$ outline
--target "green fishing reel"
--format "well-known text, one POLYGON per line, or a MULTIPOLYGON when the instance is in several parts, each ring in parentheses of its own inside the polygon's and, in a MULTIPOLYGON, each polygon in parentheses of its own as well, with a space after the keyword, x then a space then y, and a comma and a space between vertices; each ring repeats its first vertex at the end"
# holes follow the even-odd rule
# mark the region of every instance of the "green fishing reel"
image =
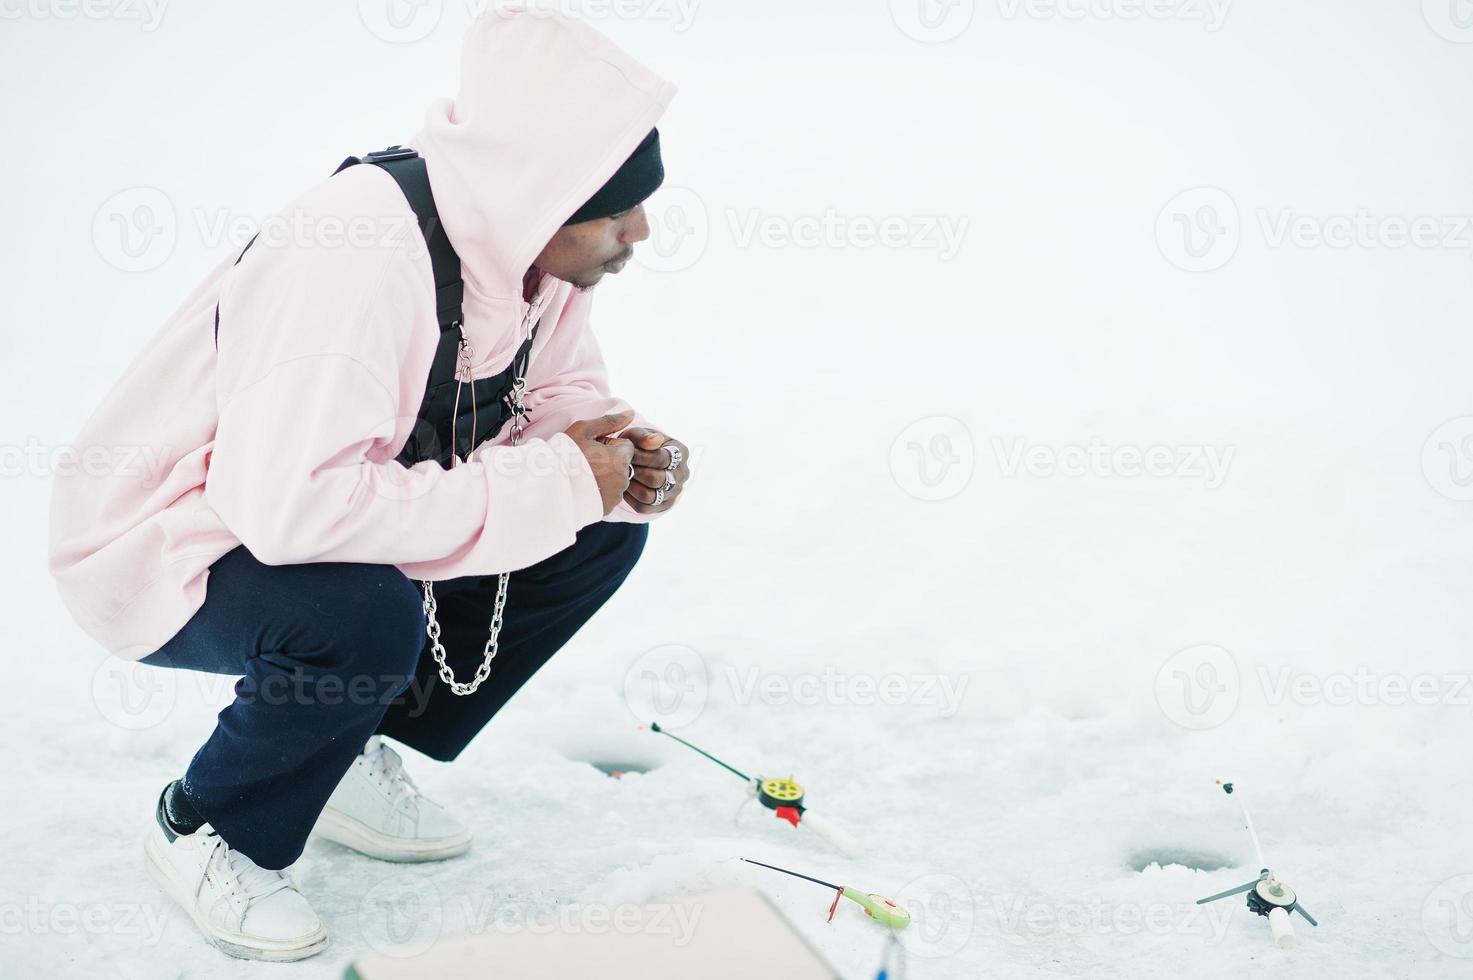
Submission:
POLYGON ((852 887, 844 886, 841 890, 842 895, 860 905, 869 916, 881 924, 894 929, 904 929, 912 922, 908 911, 891 900, 876 893, 862 893, 852 887))
POLYGON ((873 921, 895 930, 905 929, 910 923, 911 917, 908 911, 883 895, 862 892, 849 886, 840 885, 784 868, 743 857, 742 861, 823 886, 834 890, 835 894, 828 913, 828 921, 832 922, 841 898, 846 898, 858 904, 873 921))

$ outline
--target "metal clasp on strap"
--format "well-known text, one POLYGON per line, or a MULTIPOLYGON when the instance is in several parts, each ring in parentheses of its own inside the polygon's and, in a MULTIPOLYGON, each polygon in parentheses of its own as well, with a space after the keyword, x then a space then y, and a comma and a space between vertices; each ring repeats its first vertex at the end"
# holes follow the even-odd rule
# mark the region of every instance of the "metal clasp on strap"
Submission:
POLYGON ((362 158, 364 163, 384 162, 403 159, 411 159, 418 155, 414 149, 403 147, 399 145, 393 145, 386 149, 369 153, 362 158))

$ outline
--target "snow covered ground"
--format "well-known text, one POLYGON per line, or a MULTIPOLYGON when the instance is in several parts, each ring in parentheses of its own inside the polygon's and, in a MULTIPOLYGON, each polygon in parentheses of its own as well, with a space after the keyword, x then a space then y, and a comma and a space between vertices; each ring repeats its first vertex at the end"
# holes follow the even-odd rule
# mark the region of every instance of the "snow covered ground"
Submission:
POLYGON ((210 265, 249 236, 248 226, 354 153, 409 137, 427 100, 452 91, 462 4, 422 4, 438 21, 383 20, 383 5, 104 4, 88 10, 43 0, 15 8, 0 34, 8 184, 0 427, 9 665, 0 704, 7 806, 0 856, 0 975, 22 977, 334 977, 360 952, 742 884, 765 890, 845 977, 873 977, 885 936, 852 908, 828 925, 824 891, 735 861, 745 855, 898 897, 919 919, 906 936, 908 978, 1463 977, 1473 975, 1471 594, 1473 590, 1473 368, 1468 93, 1473 36, 1448 3, 1035 2, 727 4, 571 4, 683 88, 663 131, 671 182, 656 201, 659 231, 642 264, 601 289, 597 326, 620 391, 697 450, 696 481, 622 592, 452 766, 409 756, 420 783, 475 824, 477 847, 446 866, 392 867, 314 842, 298 873, 333 936, 328 953, 292 967, 237 963, 207 948, 143 875, 138 844, 159 786, 182 770, 229 689, 217 679, 124 670, 105 662, 64 614, 43 568, 49 467, 124 364, 210 265), (751 809, 733 822, 742 787, 729 774, 637 726, 652 715, 741 767, 800 778, 813 803, 863 841, 856 861, 751 809), (1255 877, 1258 861, 1218 778, 1233 780, 1251 802, 1269 861, 1321 921, 1285 953, 1237 900, 1199 909, 1194 899, 1255 877), (169 233, 126 251, 117 232, 142 201, 169 233), (591 762, 648 768, 615 781, 591 762))

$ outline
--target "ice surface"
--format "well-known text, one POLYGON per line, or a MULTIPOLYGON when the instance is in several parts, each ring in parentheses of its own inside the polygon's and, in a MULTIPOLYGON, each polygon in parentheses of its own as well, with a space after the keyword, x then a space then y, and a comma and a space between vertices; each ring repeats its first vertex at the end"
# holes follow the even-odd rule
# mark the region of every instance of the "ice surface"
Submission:
MULTIPOLYGON (((6 759, 0 975, 22 977, 335 977, 356 953, 527 920, 653 903, 731 883, 763 888, 846 977, 873 977, 886 937, 849 904, 829 925, 824 889, 739 863, 744 855, 897 898, 913 910, 906 978, 1465 977, 1473 973, 1469 648, 1473 510, 1436 466, 1473 463, 1428 441, 1440 424, 1473 413, 1468 248, 1275 245, 1284 215, 1468 215, 1466 95, 1473 61, 1412 4, 1234 5, 1217 31, 1181 18, 1044 17, 1048 5, 977 5, 971 30, 945 45, 920 45, 899 32, 883 4, 814 3, 701 6, 689 29, 610 16, 599 24, 683 86, 664 133, 672 184, 696 195, 709 219, 705 249, 674 272, 635 267, 601 289, 596 324, 619 391, 698 451, 696 481, 625 588, 452 766, 407 755, 419 783, 475 826, 475 849, 444 866, 395 867, 314 842, 297 870, 333 939, 325 955, 291 967, 237 963, 207 948, 142 873, 140 842, 155 796, 206 737, 229 682, 176 674, 137 717, 120 710, 118 680, 61 610, 44 570, 45 472, 2 480, 8 661, 0 724, 6 759), (741 237, 749 221, 825 214, 970 218, 958 255, 853 243, 812 249, 741 237), (799 778, 810 801, 864 843, 855 861, 750 806, 734 821, 742 784, 706 761, 641 729, 656 693, 674 730, 749 771, 799 778), (1153 226, 1175 194, 1204 184, 1226 190, 1242 217, 1238 251, 1220 270, 1188 273, 1164 257, 1153 226), (1321 920, 1286 953, 1237 899, 1199 909, 1195 899, 1256 877, 1256 858, 1219 777, 1244 788, 1273 868, 1321 920), (1009 461, 1093 444, 1232 452, 1225 476, 1034 473, 1009 461), (972 463, 972 479, 935 501, 913 453, 972 463), (1397 687, 1427 680, 1434 704, 1398 703, 1397 687), (595 763, 647 769, 610 779, 595 763)), ((0 445, 63 444, 133 353, 231 241, 208 240, 213 220, 266 215, 346 156, 408 137, 428 96, 450 90, 461 8, 423 43, 384 44, 345 6, 172 4, 158 29, 26 15, 0 37, 9 132, 33 134, 8 160, 6 323, 0 445), (164 188, 179 213, 175 253, 147 275, 110 268, 89 237, 100 205, 138 184, 164 188)))

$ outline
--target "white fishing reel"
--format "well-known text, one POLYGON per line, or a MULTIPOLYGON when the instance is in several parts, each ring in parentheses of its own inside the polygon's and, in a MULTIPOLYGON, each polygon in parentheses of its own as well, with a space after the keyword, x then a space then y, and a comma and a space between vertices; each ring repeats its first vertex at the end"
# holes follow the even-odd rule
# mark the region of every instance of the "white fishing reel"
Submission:
POLYGON ((1273 940, 1280 948, 1291 948, 1297 943, 1289 913, 1297 912, 1313 926, 1318 926, 1317 920, 1299 904, 1296 893, 1287 885, 1277 880, 1269 869, 1265 868, 1260 873, 1259 878, 1245 884, 1199 900, 1197 904, 1201 905, 1239 894, 1247 893, 1247 908, 1256 914, 1267 918, 1273 940))
MULTIPOLYGON (((1201 905, 1247 892, 1247 906, 1253 913, 1267 918, 1273 940, 1278 947, 1287 949, 1296 945, 1296 938, 1290 918, 1291 913, 1297 912, 1313 926, 1318 927, 1318 922, 1299 902, 1296 892, 1286 884, 1278 880, 1268 867, 1262 867, 1258 879, 1199 900, 1196 904, 1201 905)), ((1262 849, 1252 819, 1240 795, 1237 800, 1261 866, 1265 864, 1262 849)), ((1235 793, 1233 783, 1218 780, 1227 795, 1235 793)))

